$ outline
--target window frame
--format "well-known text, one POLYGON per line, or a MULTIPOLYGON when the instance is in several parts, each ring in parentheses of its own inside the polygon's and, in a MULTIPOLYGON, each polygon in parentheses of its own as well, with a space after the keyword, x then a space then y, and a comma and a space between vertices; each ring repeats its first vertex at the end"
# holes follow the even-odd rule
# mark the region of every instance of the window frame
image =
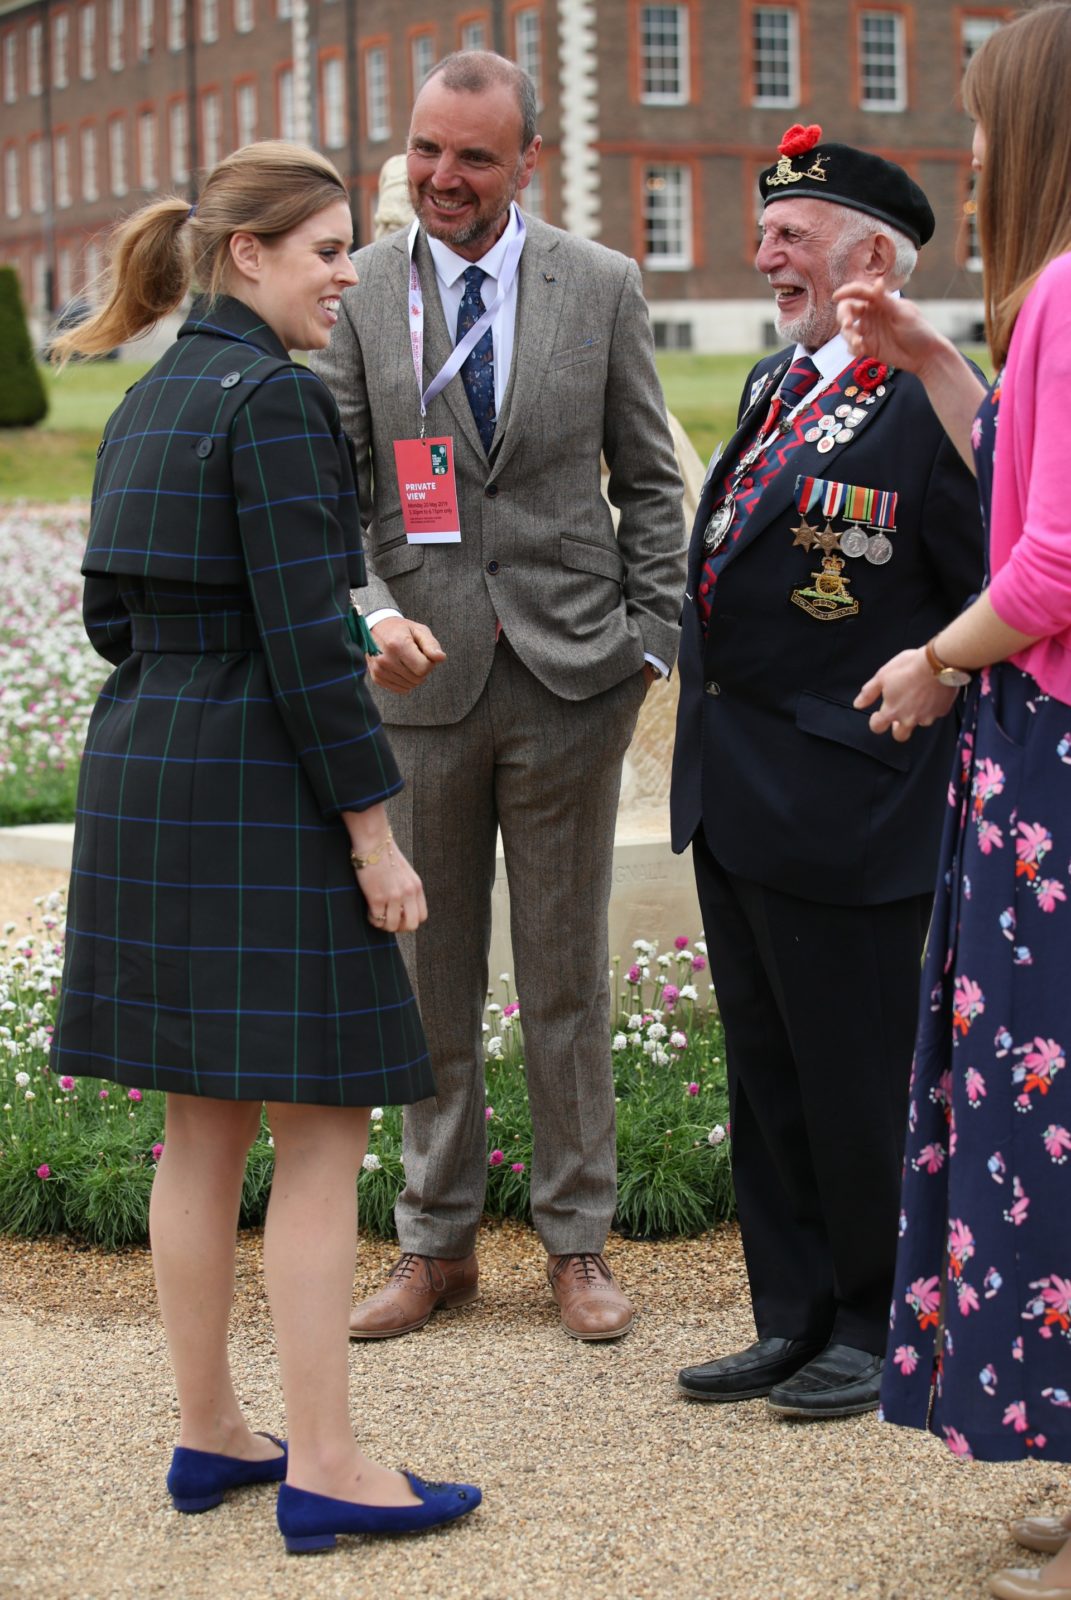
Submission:
POLYGON ((695 267, 695 185, 692 165, 686 161, 642 159, 639 164, 640 197, 639 226, 642 244, 641 263, 645 271, 687 271, 695 267), (649 217, 647 196, 651 193, 651 176, 657 172, 679 174, 682 180, 680 191, 680 234, 683 250, 654 254, 649 247, 649 217))
POLYGON ((868 5, 860 5, 856 11, 856 36, 858 104, 860 110, 881 115, 901 113, 908 109, 910 101, 908 74, 908 37, 907 20, 903 9, 897 6, 868 5), (866 91, 867 54, 864 44, 864 35, 867 21, 880 18, 890 20, 894 25, 895 97, 887 99, 868 98, 866 91))
POLYGON ((634 34, 636 54, 636 73, 637 99, 641 105, 655 107, 689 106, 692 100, 692 64, 691 57, 694 41, 694 29, 693 6, 686 0, 678 0, 674 3, 648 3, 644 0, 634 6, 634 34), (677 40, 678 74, 681 85, 676 91, 648 90, 644 86, 648 53, 645 49, 644 14, 655 10, 676 12, 681 25, 677 40))
POLYGON ((802 29, 799 5, 795 4, 774 4, 759 0, 749 10, 750 89, 749 104, 757 109, 792 109, 801 105, 803 80, 802 49, 802 29), (756 30, 759 13, 783 13, 790 20, 788 61, 790 88, 787 97, 758 93, 758 59, 756 30))

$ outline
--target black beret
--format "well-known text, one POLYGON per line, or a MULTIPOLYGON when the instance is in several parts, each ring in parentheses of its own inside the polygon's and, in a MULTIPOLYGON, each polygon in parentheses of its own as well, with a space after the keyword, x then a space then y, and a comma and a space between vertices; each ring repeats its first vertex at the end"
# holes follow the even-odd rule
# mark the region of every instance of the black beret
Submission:
POLYGON ((789 129, 780 143, 778 162, 760 172, 759 185, 764 207, 780 199, 812 198, 840 204, 870 215, 902 231, 918 248, 933 236, 936 221, 926 195, 902 167, 871 152, 838 143, 820 143, 822 130, 817 124, 806 128, 796 125, 789 129))

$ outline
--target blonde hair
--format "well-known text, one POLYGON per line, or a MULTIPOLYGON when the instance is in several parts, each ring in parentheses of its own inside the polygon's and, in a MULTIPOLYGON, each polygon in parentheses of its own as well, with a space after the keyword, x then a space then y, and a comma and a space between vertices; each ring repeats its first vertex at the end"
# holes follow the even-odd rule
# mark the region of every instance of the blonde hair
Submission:
POLYGON ((96 355, 148 331, 161 317, 177 308, 193 286, 214 298, 225 292, 230 264, 230 240, 236 232, 249 232, 261 238, 279 238, 330 205, 349 198, 343 179, 331 162, 309 147, 284 141, 260 141, 238 149, 215 166, 206 179, 195 208, 179 197, 168 196, 145 206, 119 224, 111 237, 104 303, 92 317, 54 341, 53 354, 62 364, 71 354, 96 355))
POLYGON ((1071 5, 1062 0, 1023 13, 990 36, 969 63, 963 85, 964 107, 984 132, 985 152, 977 188, 978 223, 983 263, 983 291, 987 339, 995 366, 1005 361, 1019 309, 1046 263, 1071 249, 1071 98, 1067 92, 1071 66, 1071 5))

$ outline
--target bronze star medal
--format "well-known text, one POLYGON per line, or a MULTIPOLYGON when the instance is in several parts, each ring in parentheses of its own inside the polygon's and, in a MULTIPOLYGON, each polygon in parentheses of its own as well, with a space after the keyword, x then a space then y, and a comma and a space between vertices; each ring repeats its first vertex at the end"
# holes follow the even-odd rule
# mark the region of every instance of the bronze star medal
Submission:
POLYGON ((809 524, 804 514, 798 526, 790 530, 794 533, 793 547, 802 547, 808 554, 819 538, 819 532, 818 528, 809 524))
POLYGON ((830 556, 833 551, 840 548, 840 534, 833 529, 828 519, 824 530, 815 537, 814 542, 822 551, 825 556, 830 556))

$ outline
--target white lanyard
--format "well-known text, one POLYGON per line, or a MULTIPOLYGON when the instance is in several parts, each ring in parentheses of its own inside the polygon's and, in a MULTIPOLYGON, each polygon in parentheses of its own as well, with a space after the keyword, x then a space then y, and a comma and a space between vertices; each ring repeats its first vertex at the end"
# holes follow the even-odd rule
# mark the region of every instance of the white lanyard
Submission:
POLYGON ((410 265, 409 308, 410 335, 415 374, 420 395, 421 437, 424 437, 427 406, 440 394, 450 380, 455 376, 492 322, 495 315, 513 286, 525 237, 525 225, 520 210, 514 209, 518 230, 506 249, 496 295, 492 303, 455 346, 447 360, 424 391, 423 387, 424 305, 419 273, 414 254, 419 225, 415 220, 408 233, 408 248, 410 265))

